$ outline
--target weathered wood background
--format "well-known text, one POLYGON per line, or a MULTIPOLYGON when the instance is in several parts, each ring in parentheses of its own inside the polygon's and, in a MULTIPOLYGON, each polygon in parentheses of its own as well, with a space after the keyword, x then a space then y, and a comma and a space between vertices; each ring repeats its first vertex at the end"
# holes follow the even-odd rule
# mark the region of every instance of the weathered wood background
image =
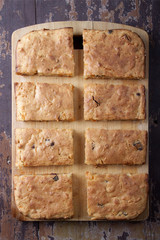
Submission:
POLYGON ((4 0, 0 0, 0 112, 0 207, 0 240, 64 240, 110 240, 114 239, 121 240, 160 240, 160 179, 159 175, 160 171, 160 1, 158 0, 96 0, 4 0), (148 220, 144 222, 133 223, 125 222, 30 222, 20 222, 11 217, 11 211, 10 207, 11 203, 11 35, 13 31, 19 28, 38 23, 53 21, 64 21, 67 20, 86 20, 107 21, 126 24, 142 28, 148 32, 150 37, 150 118, 150 147, 149 151, 150 157, 150 216, 148 220))

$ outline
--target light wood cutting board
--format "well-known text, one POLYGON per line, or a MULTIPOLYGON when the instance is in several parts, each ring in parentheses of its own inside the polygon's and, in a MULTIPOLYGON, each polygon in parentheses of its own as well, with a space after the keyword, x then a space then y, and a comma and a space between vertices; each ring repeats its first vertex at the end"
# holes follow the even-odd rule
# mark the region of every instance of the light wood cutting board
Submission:
MULTIPOLYGON (((90 128, 121 129, 133 129, 148 130, 148 100, 149 54, 149 42, 148 35, 145 31, 138 28, 128 26, 119 24, 103 22, 72 21, 70 22, 54 22, 34 25, 16 30, 12 35, 12 189, 14 189, 13 182, 13 176, 23 174, 47 174, 55 172, 60 173, 66 173, 73 172, 73 191, 74 215, 72 219, 68 219, 67 221, 85 221, 91 220, 87 213, 87 205, 86 182, 85 175, 86 171, 98 173, 148 173, 148 152, 147 155, 146 164, 139 166, 127 166, 113 165, 97 167, 93 166, 84 165, 84 133, 85 129, 90 128), (105 80, 107 79, 99 80, 100 79, 86 80, 83 77, 83 50, 78 49, 74 50, 75 62, 75 76, 70 78, 68 77, 21 76, 16 74, 15 69, 15 54, 17 41, 25 34, 33 30, 44 29, 42 28, 51 29, 63 28, 66 27, 73 27, 74 31, 74 35, 82 35, 83 29, 97 29, 101 30, 110 29, 128 29, 137 33, 144 41, 146 52, 146 78, 143 80, 105 80), (141 84, 145 85, 146 91, 146 120, 134 121, 99 121, 95 122, 89 121, 84 121, 83 116, 83 91, 84 83, 92 83, 90 82, 99 83, 111 83, 118 84, 120 83, 141 84), (74 85, 74 98, 75 120, 74 122, 57 122, 53 121, 49 122, 20 122, 16 120, 16 109, 14 87, 14 82, 20 82, 23 81, 54 83, 70 83, 74 85), (74 150, 75 164, 72 166, 60 166, 38 167, 28 167, 18 170, 15 165, 15 128, 67 128, 74 129, 74 150)), ((13 190, 12 192, 12 213, 17 219, 25 221, 32 221, 32 220, 22 215, 17 209, 15 204, 13 190)), ((149 208, 148 205, 146 209, 141 215, 135 219, 135 221, 144 220, 148 217, 149 208)))

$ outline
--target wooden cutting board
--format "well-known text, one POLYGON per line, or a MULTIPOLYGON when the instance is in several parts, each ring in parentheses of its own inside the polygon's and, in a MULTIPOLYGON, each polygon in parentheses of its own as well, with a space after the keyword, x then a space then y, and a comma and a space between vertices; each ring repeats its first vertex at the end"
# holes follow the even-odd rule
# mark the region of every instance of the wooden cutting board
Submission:
MULTIPOLYGON (((66 173, 73 172, 73 192, 74 214, 73 218, 66 221, 82 221, 91 220, 87 213, 87 205, 86 182, 85 175, 86 171, 98 173, 148 173, 148 152, 147 155, 147 159, 145 164, 140 166, 126 166, 114 165, 97 167, 93 166, 84 165, 84 133, 85 129, 90 128, 121 129, 131 129, 148 130, 148 100, 149 54, 149 40, 148 35, 145 31, 138 28, 128 26, 119 24, 103 22, 72 21, 70 22, 54 22, 35 25, 16 30, 12 35, 12 189, 14 189, 13 182, 13 176, 23 174, 47 174, 55 172, 60 173, 66 173), (75 76, 70 78, 68 77, 21 76, 16 74, 15 69, 15 54, 17 41, 25 34, 33 30, 44 29, 42 28, 51 29, 63 28, 65 27, 73 27, 74 31, 74 36, 82 35, 83 29, 97 29, 101 30, 110 29, 128 29, 137 33, 144 41, 146 52, 146 78, 143 80, 105 80, 107 79, 99 80, 100 79, 86 80, 83 77, 83 49, 74 49, 75 63, 75 76), (118 84, 120 83, 141 84, 145 85, 146 91, 146 120, 136 121, 99 121, 95 122, 89 121, 84 121, 83 116, 83 91, 84 83, 92 83, 90 82, 99 83, 111 83, 118 84), (57 122, 53 121, 49 122, 20 122, 16 121, 16 109, 14 87, 14 82, 20 82, 23 81, 54 83, 70 83, 74 85, 74 98, 75 120, 74 122, 57 122), (15 128, 67 128, 74 129, 74 150, 75 164, 72 166, 60 166, 38 167, 28 167, 18 170, 15 165, 15 128)), ((16 207, 14 199, 14 194, 12 190, 12 213, 18 220, 31 221, 33 220, 23 216, 16 207)), ((135 219, 135 221, 144 220, 148 217, 149 208, 148 205, 146 209, 141 215, 135 219)), ((76 41, 80 41, 81 37, 75 37, 76 41)))

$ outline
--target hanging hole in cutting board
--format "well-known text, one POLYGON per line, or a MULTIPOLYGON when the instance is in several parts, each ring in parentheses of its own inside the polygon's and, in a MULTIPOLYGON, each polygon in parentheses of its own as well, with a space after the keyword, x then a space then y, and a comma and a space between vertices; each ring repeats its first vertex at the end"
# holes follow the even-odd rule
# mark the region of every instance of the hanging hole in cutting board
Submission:
POLYGON ((73 41, 74 49, 83 49, 83 40, 82 35, 74 35, 73 37, 73 41))

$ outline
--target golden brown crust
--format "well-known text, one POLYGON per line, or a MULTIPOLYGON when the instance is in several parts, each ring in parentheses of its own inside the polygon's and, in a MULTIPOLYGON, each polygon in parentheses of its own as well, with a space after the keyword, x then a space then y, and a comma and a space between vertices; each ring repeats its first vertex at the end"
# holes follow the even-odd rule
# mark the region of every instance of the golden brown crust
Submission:
POLYGON ((74 116, 73 95, 73 86, 70 84, 64 84, 60 85, 56 84, 40 83, 23 82, 19 83, 15 83, 15 91, 17 110, 17 121, 48 121, 57 120, 55 121, 65 120, 69 121, 74 120, 74 116))
POLYGON ((93 78, 97 77, 104 78, 109 78, 136 79, 145 78, 145 72, 144 74, 145 69, 144 65, 145 59, 145 51, 144 44, 141 38, 135 33, 131 31, 122 29, 116 30, 104 30, 106 31, 98 30, 84 30, 83 33, 84 57, 84 78, 93 78))
POLYGON ((51 175, 39 175, 35 176, 31 175, 14 176, 14 192, 15 202, 18 209, 23 215, 28 217, 32 219, 50 219, 65 218, 69 218, 73 216, 72 193, 72 174, 55 174, 51 175))
POLYGON ((129 164, 127 165, 141 164, 145 163, 146 158, 147 138, 147 131, 131 130, 117 130, 95 129, 87 129, 85 133, 85 163, 89 165, 92 164, 92 165, 115 164, 129 164))
POLYGON ((102 84, 86 84, 84 88, 84 119, 87 120, 128 120, 145 119, 145 89, 143 85, 124 85, 102 84))
POLYGON ((119 220, 126 220, 135 218, 139 215, 145 210, 147 202, 148 194, 148 175, 146 174, 104 174, 98 175, 100 174, 94 174, 87 172, 86 177, 87 175, 87 195, 88 213, 92 220, 98 219, 119 220))
POLYGON ((68 129, 36 129, 28 128, 26 129, 16 129, 15 133, 16 153, 16 165, 18 168, 22 166, 26 167, 29 166, 35 166, 66 165, 71 165, 74 163, 73 152, 73 131, 68 129))
POLYGON ((70 76, 74 76, 74 67, 73 44, 73 28, 65 28, 63 29, 45 30, 47 29, 32 31, 25 35, 19 40, 17 44, 16 55, 16 73, 22 75, 36 75, 34 74, 43 75, 49 75, 70 76))

